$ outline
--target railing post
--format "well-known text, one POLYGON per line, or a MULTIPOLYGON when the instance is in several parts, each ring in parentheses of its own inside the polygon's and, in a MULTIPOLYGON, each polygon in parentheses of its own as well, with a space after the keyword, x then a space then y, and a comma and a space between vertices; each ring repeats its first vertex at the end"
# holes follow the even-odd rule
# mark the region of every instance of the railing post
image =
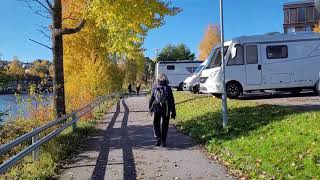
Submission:
MULTIPOLYGON (((74 134, 75 133, 77 128, 77 122, 75 122, 72 124, 72 128, 74 134)), ((72 121, 76 119, 76 114, 73 114, 72 117, 72 121)))
MULTIPOLYGON (((37 148, 33 151, 32 152, 33 160, 34 162, 39 160, 40 152, 40 147, 37 148)), ((32 144, 35 144, 38 140, 39 142, 39 134, 36 134, 36 135, 32 137, 32 144)), ((32 128, 32 132, 34 129, 36 128, 32 128)))

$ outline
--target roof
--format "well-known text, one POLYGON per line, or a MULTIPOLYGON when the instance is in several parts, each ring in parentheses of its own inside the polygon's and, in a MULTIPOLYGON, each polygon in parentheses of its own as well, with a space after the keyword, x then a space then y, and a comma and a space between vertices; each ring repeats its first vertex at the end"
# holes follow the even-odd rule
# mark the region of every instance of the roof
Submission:
POLYGON ((178 61, 159 61, 158 64, 179 64, 182 63, 180 64, 185 63, 203 63, 203 61, 196 61, 184 60, 180 60, 178 61))
POLYGON ((304 0, 302 1, 290 2, 284 3, 284 6, 291 5, 305 4, 310 3, 314 3, 314 0, 304 0))
POLYGON ((235 38, 233 38, 233 41, 237 41, 240 43, 256 43, 261 42, 259 43, 272 42, 290 41, 305 40, 320 40, 320 33, 306 32, 296 32, 298 33, 283 34, 265 35, 259 35, 247 36, 243 36, 235 38))

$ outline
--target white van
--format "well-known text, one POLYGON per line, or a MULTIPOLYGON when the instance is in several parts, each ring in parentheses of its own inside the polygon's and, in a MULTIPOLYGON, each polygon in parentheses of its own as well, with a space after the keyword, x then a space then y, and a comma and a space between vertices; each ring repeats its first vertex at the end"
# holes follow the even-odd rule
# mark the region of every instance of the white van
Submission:
MULTIPOLYGON (((226 49, 224 58, 226 65, 226 84, 227 96, 231 98, 237 98, 244 92, 249 92, 259 90, 269 90, 290 91, 295 94, 300 92, 303 89, 311 89, 316 91, 316 86, 320 70, 320 34, 307 32, 309 33, 282 34, 251 36, 245 36, 233 39, 225 43, 226 49)), ((210 65, 201 73, 200 84, 200 92, 205 93, 211 93, 219 96, 222 92, 222 76, 220 52, 220 47, 213 48, 214 51, 210 65)))
POLYGON ((183 81, 189 76, 193 74, 202 62, 200 61, 161 61, 156 64, 155 71, 155 76, 157 77, 161 74, 165 74, 169 80, 171 86, 178 89, 179 90, 183 90, 183 81))
POLYGON ((183 83, 183 90, 186 91, 190 91, 194 93, 198 93, 200 90, 200 80, 201 72, 207 67, 210 62, 207 58, 198 68, 197 68, 193 74, 186 79, 183 83))

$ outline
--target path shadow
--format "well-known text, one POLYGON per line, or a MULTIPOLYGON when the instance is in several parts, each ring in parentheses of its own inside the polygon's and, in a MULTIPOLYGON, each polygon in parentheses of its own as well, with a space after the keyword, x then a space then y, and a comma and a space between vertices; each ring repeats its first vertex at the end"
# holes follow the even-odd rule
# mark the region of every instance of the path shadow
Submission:
POLYGON ((200 99, 207 98, 207 96, 199 95, 197 97, 190 99, 185 100, 180 102, 177 102, 176 105, 184 104, 185 103, 195 100, 200 99))
POLYGON ((126 180, 135 180, 136 178, 136 170, 134 160, 133 151, 130 139, 129 140, 128 129, 128 123, 129 109, 125 102, 125 100, 123 100, 122 103, 125 110, 125 112, 121 126, 122 135, 121 140, 121 144, 123 151, 123 169, 124 175, 123 179, 126 180))
POLYGON ((97 159, 95 167, 91 177, 91 179, 100 180, 104 179, 107 171, 107 167, 109 158, 109 154, 111 150, 116 149, 122 149, 123 165, 123 180, 136 180, 136 170, 134 161, 133 150, 129 137, 128 132, 128 125, 129 109, 125 102, 123 98, 122 103, 124 110, 124 115, 121 124, 121 128, 114 128, 114 125, 120 112, 120 105, 118 102, 116 112, 109 124, 106 130, 102 130, 105 132, 97 132, 100 133, 104 133, 104 137, 103 137, 99 151, 99 155, 97 159), (118 139, 120 136, 120 142, 118 139))
MULTIPOLYGON (((116 106, 116 111, 105 131, 104 134, 99 151, 99 155, 97 159, 95 167, 91 177, 91 179, 97 180, 104 179, 108 162, 108 158, 110 150, 110 147, 111 135, 113 131, 113 127, 115 123, 120 112, 120 102, 118 102, 116 106)), ((100 132, 97 133, 100 134, 100 132)))

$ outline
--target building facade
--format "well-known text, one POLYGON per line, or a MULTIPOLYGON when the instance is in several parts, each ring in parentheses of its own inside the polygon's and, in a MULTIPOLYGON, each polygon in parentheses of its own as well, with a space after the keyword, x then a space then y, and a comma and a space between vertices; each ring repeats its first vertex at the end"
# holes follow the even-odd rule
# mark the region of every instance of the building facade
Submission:
POLYGON ((315 7, 314 0, 309 0, 305 1, 301 1, 288 3, 285 3, 283 7, 284 13, 284 25, 283 23, 284 32, 287 33, 305 31, 312 31, 314 27, 318 24, 319 20, 319 14, 315 7))

